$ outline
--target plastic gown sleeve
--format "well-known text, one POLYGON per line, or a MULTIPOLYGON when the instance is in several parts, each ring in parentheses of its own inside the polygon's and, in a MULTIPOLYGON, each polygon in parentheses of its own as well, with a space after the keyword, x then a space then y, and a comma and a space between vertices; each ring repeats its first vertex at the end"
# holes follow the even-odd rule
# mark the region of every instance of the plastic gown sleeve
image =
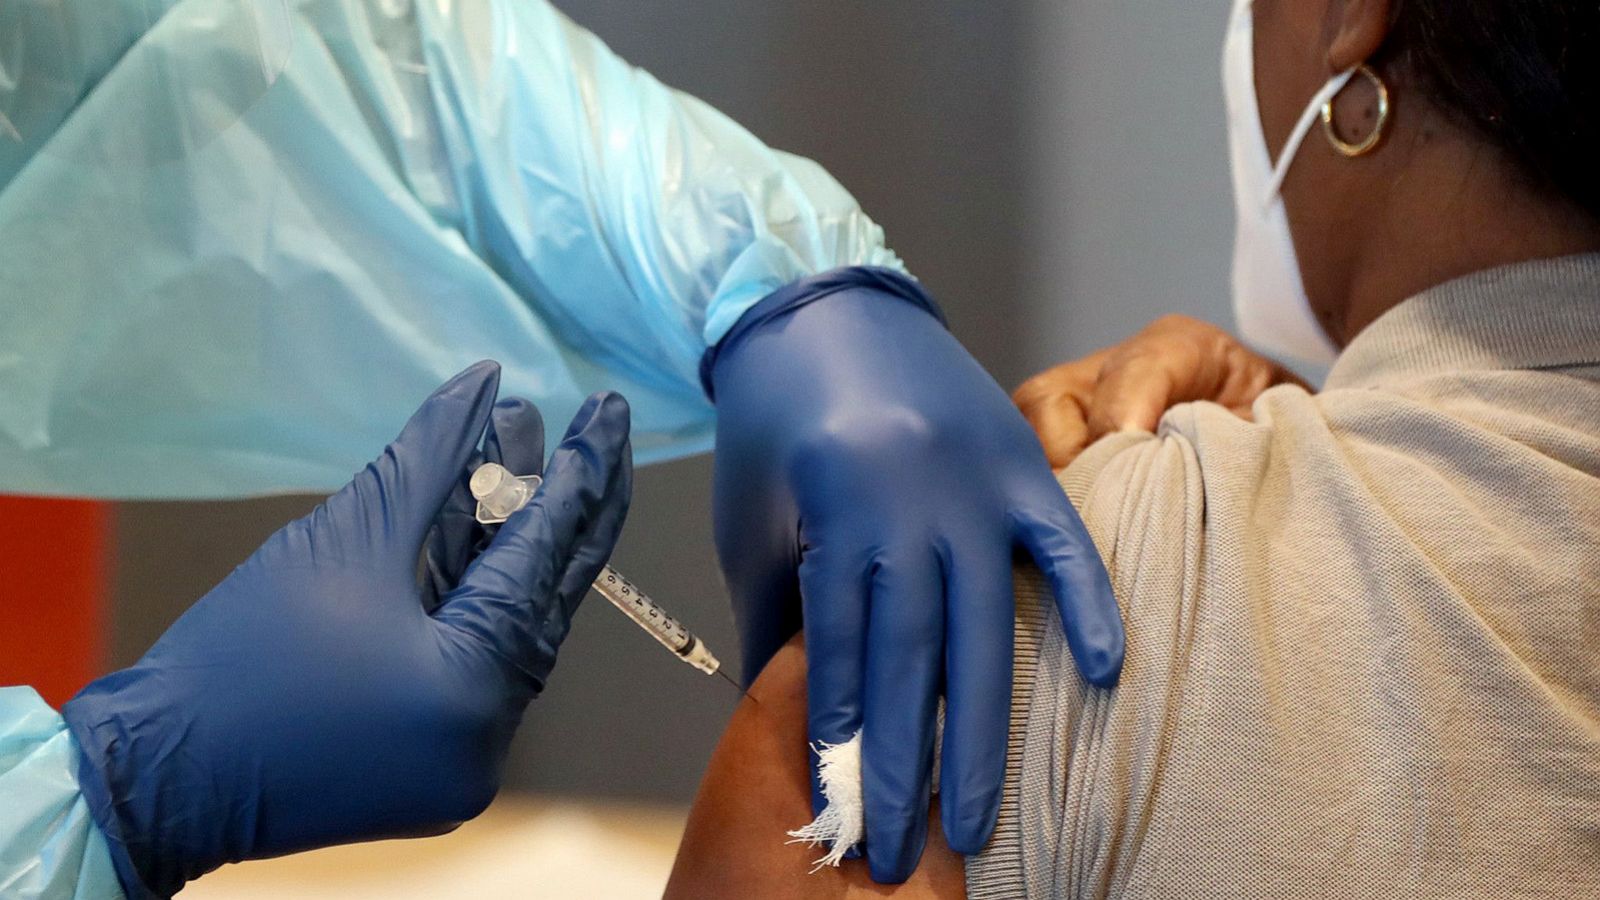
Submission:
POLYGON ((844 265, 902 266, 851 196, 814 162, 772 150, 712 107, 660 84, 541 0, 64 0, 0 11, 0 111, 11 110, 0 148, 0 487, 4 491, 120 497, 217 497, 340 486, 436 384, 474 360, 490 356, 504 365, 504 387, 563 421, 596 389, 625 392, 635 408, 634 445, 641 463, 708 449, 715 416, 696 379, 698 360, 756 300, 795 280, 844 265))
POLYGON ((0 688, 0 799, 0 895, 11 900, 119 900, 123 897, 104 838, 91 817, 77 783, 78 752, 62 718, 29 687, 0 688))

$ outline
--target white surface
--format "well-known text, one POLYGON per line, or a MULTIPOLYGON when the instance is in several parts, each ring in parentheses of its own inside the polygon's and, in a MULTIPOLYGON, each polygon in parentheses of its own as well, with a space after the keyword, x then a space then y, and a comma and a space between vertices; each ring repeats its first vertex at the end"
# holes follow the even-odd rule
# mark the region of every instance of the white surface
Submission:
POLYGON ((394 900, 464 898, 535 900, 539 898, 583 898, 617 900, 661 896, 688 812, 672 808, 582 804, 534 799, 501 799, 483 816, 448 836, 412 841, 392 841, 337 848, 273 860, 231 865, 198 881, 181 893, 182 900, 283 900, 394 900))

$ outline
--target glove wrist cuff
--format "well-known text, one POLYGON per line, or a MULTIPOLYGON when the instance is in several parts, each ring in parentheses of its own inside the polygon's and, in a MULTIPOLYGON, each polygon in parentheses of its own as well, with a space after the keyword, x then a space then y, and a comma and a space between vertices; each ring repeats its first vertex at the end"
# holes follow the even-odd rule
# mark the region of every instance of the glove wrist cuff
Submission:
POLYGON ((77 781, 91 816, 102 834, 116 874, 127 900, 162 900, 165 896, 149 886, 134 859, 127 832, 118 813, 112 781, 116 777, 113 770, 117 764, 111 746, 117 742, 102 740, 101 730, 114 727, 94 709, 95 699, 84 700, 81 693, 62 708, 61 713, 68 726, 73 744, 78 753, 77 781))
POLYGON ((728 354, 748 336, 812 303, 846 291, 870 290, 906 301, 926 311, 943 327, 949 327, 942 310, 917 281, 901 271, 882 267, 852 266, 827 271, 792 283, 770 294, 746 311, 725 336, 702 356, 699 372, 702 387, 708 398, 715 402, 713 376, 717 361, 728 354))

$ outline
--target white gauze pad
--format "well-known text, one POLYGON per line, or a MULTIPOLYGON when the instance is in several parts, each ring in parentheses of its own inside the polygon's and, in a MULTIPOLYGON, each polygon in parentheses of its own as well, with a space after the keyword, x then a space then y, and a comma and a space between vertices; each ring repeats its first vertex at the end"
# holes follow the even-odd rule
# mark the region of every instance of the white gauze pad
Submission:
MULTIPOLYGON (((813 747, 818 756, 818 776, 825 801, 824 807, 812 822, 788 833, 790 843, 804 843, 811 847, 828 846, 828 852, 814 862, 813 873, 825 866, 839 866, 846 852, 863 840, 865 831, 861 760, 861 732, 857 731, 849 740, 838 744, 819 743, 813 747)), ((937 714, 931 791, 938 794, 944 719, 944 704, 941 697, 937 714)))
POLYGON ((825 866, 838 866, 849 849, 861 842, 864 836, 864 812, 861 767, 861 734, 858 730, 848 741, 837 744, 818 743, 814 748, 818 755, 818 775, 825 801, 824 807, 812 822, 798 829, 789 831, 790 843, 804 843, 811 847, 828 845, 827 853, 815 861, 814 872, 825 866))

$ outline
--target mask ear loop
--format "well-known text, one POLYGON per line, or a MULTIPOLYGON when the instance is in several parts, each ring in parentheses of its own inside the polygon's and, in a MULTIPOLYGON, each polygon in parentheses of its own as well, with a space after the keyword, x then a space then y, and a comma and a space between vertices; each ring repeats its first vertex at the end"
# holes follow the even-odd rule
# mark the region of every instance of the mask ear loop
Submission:
POLYGON ((1325 136, 1334 149, 1347 158, 1355 158, 1371 152, 1380 142, 1385 132, 1390 112, 1390 99, 1386 84, 1369 66, 1362 64, 1354 70, 1372 83, 1376 90, 1378 101, 1378 120, 1371 133, 1362 141, 1352 144, 1341 139, 1335 132, 1333 121, 1333 100, 1336 94, 1326 99, 1321 108, 1321 118, 1325 136))
POLYGON ((1312 99, 1286 141, 1283 152, 1274 169, 1273 175, 1264 206, 1269 206, 1276 200, 1282 184, 1301 144, 1325 106, 1331 106, 1331 101, 1346 86, 1358 69, 1350 69, 1332 77, 1312 99))

